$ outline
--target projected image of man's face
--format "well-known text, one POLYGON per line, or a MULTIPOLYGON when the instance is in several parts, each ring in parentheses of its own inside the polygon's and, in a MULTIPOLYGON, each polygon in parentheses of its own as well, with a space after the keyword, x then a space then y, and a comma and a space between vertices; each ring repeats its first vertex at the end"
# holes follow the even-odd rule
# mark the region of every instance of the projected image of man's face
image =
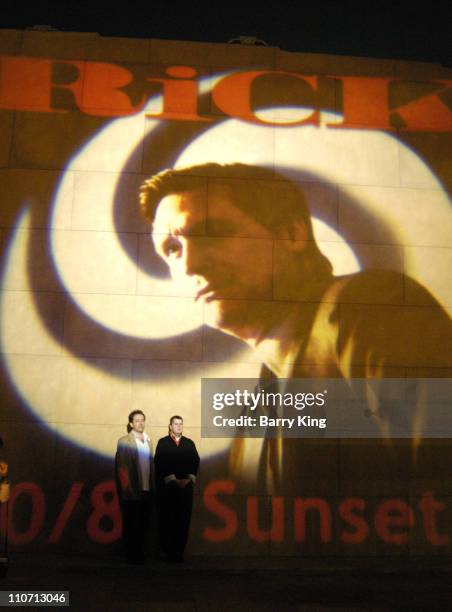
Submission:
POLYGON ((244 317, 255 301, 272 299, 272 233, 236 207, 220 188, 214 187, 207 203, 203 190, 168 195, 162 199, 158 207, 153 227, 153 239, 157 251, 167 263, 175 280, 187 280, 192 285, 194 298, 203 302, 205 306, 205 320, 207 324, 225 331, 234 332, 234 326, 245 324, 244 317))

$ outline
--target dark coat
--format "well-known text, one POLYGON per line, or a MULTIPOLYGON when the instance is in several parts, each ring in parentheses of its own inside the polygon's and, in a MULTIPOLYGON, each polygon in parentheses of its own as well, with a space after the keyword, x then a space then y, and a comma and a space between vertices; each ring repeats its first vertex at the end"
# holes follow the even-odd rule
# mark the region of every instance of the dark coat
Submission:
POLYGON ((160 439, 157 445, 154 462, 156 475, 157 486, 163 485, 165 480, 168 476, 173 475, 178 479, 184 479, 189 477, 189 474, 197 475, 200 459, 194 441, 182 435, 178 446, 173 440, 170 435, 160 439))

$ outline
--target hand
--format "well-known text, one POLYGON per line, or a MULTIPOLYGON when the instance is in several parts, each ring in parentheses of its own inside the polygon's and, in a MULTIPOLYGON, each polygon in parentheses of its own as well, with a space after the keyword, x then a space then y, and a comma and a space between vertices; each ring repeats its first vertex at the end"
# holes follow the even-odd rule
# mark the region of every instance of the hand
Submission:
POLYGON ((177 480, 178 485, 180 488, 184 488, 190 481, 190 479, 186 478, 185 479, 181 479, 177 480))

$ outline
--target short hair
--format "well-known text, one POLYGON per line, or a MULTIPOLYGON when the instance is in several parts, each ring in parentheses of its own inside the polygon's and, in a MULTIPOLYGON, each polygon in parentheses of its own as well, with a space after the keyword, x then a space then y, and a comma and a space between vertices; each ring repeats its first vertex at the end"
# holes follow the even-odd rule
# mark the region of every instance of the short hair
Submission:
POLYGON ((227 164, 208 163, 175 169, 166 169, 156 174, 142 184, 139 195, 141 212, 151 224, 158 204, 165 196, 176 193, 191 192, 201 187, 207 177, 213 182, 220 181, 227 191, 234 205, 243 212, 264 226, 273 231, 281 226, 286 226, 295 220, 302 219, 308 226, 308 234, 311 239, 311 221, 308 207, 303 193, 295 183, 267 168, 241 164, 227 164), (275 198, 280 195, 275 205, 275 198))
POLYGON ((176 169, 166 169, 151 177, 142 184, 139 194, 140 209, 147 221, 152 224, 158 204, 165 196, 178 193, 192 192, 202 187, 208 177, 211 182, 220 181, 233 205, 267 229, 276 233, 282 228, 287 229, 290 236, 294 236, 293 229, 297 221, 303 221, 307 230, 307 248, 304 253, 306 259, 311 260, 316 274, 331 273, 332 269, 331 263, 320 251, 314 239, 311 216, 304 194, 297 184, 272 170, 263 167, 241 164, 227 164, 208 163, 176 169))
POLYGON ((174 415, 170 418, 169 425, 172 425, 173 421, 177 419, 181 420, 182 422, 184 418, 179 415, 174 415))
POLYGON ((129 414, 128 419, 128 423, 133 423, 133 419, 135 415, 142 415, 146 420, 146 416, 143 411, 139 410, 134 410, 129 414))

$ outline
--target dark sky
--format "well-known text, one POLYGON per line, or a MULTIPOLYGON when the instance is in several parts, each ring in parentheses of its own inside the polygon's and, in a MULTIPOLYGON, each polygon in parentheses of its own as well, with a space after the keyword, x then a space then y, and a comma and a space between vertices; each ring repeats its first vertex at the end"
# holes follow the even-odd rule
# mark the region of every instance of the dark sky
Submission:
POLYGON ((343 1, 296 0, 267 2, 256 12, 246 0, 227 4, 212 0, 209 4, 195 0, 135 3, 130 1, 107 5, 81 1, 71 3, 61 0, 57 2, 36 2, 34 6, 26 3, 8 1, 1 4, 0 27, 22 29, 36 24, 49 25, 63 31, 92 31, 107 36, 120 36, 220 42, 226 42, 241 35, 256 36, 269 44, 288 51, 294 51, 430 61, 451 65, 451 42, 452 2, 434 1, 418 3, 379 0, 343 1))

